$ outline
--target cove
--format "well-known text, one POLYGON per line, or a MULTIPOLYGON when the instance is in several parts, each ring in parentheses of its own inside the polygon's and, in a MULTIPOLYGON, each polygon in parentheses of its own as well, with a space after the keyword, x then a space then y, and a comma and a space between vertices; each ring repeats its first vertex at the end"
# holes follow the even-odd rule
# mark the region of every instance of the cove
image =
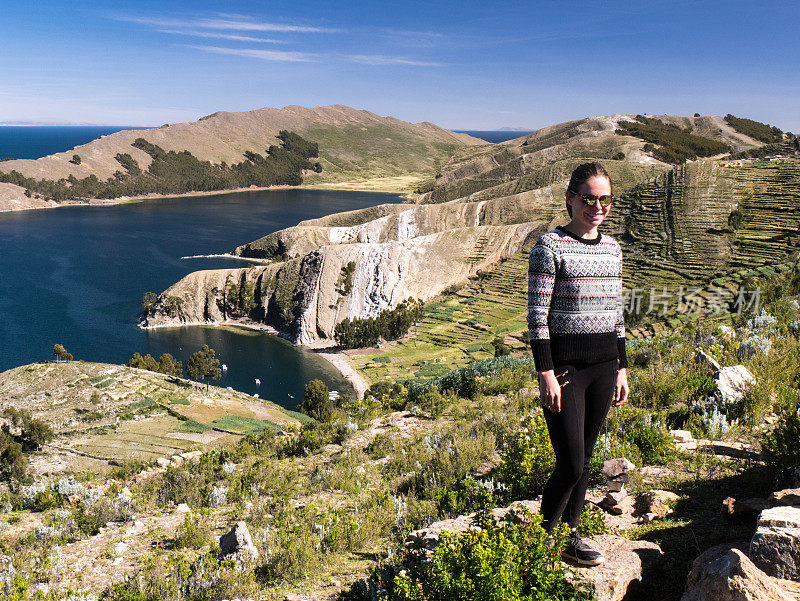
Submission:
POLYGON ((228 368, 216 385, 232 387, 293 409, 302 397, 304 385, 309 379, 320 378, 335 390, 352 391, 350 384, 323 359, 276 336, 264 333, 225 327, 189 327, 142 330, 137 327, 142 294, 147 291, 159 293, 191 271, 243 265, 240 261, 221 258, 180 259, 184 256, 217 254, 309 218, 386 203, 402 202, 398 195, 366 192, 284 189, 150 200, 112 206, 66 206, 55 209, 0 213, 0 371, 51 358, 53 344, 60 343, 79 360, 125 364, 135 351, 157 357, 167 351, 185 364, 190 354, 207 343, 228 368))

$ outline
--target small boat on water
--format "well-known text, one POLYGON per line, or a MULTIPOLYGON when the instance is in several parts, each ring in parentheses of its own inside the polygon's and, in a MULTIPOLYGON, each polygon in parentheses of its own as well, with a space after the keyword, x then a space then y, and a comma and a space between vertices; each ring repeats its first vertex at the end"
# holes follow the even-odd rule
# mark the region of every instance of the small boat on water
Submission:
POLYGON ((222 371, 227 371, 228 369, 227 365, 223 363, 221 367, 222 371))
POLYGON ((256 377, 255 382, 256 386, 260 386, 261 382, 261 380, 257 378, 256 377))

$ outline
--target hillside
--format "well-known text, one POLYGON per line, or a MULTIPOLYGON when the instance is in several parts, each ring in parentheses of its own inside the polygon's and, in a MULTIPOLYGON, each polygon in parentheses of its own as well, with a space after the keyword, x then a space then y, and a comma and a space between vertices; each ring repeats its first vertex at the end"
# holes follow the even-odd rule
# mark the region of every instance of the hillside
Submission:
POLYGON ((265 428, 276 429, 286 424, 299 424, 298 416, 266 400, 259 400, 239 392, 212 387, 207 391, 188 381, 153 372, 116 365, 75 361, 40 363, 18 367, 0 374, 0 410, 10 407, 30 410, 35 418, 45 421, 57 436, 33 461, 32 467, 39 475, 79 469, 106 470, 109 463, 136 460, 146 462, 192 450, 227 444, 238 438, 238 434, 265 428))
MULTIPOLYGON (((189 152, 200 161, 232 165, 242 161, 246 152, 263 153, 268 146, 278 143, 277 136, 280 130, 292 131, 319 145, 322 174, 306 176, 307 185, 321 185, 336 182, 400 178, 400 186, 427 176, 461 147, 487 144, 481 140, 446 130, 426 122, 414 124, 341 105, 302 107, 293 105, 282 108, 264 108, 251 111, 214 113, 194 122, 166 124, 159 128, 116 132, 70 150, 34 160, 22 159, 3 162, 0 171, 7 174, 16 171, 24 176, 38 180, 56 180, 73 177, 80 180, 93 175, 103 182, 120 170, 117 154, 128 154, 142 171, 146 171, 154 158, 142 149, 132 145, 139 137, 169 152, 189 152), (73 155, 80 157, 79 165, 73 162, 73 155)), ((0 200, 13 195, 18 198, 23 191, 15 186, 13 190, 0 190, 0 200)))
MULTIPOLYGON (((332 337, 334 325, 346 318, 372 317, 410 296, 428 300, 529 247, 540 233, 567 219, 562 197, 567 178, 578 163, 601 158, 611 176, 618 201, 604 230, 620 240, 626 253, 625 277, 631 287, 654 283, 676 290, 681 285, 705 285, 729 269, 758 266, 766 260, 780 260, 790 249, 795 216, 777 208, 798 194, 796 176, 797 160, 791 157, 764 170, 759 164, 703 159, 675 167, 654 158, 647 141, 620 133, 620 128, 637 122, 636 115, 614 115, 584 119, 552 126, 506 143, 461 149, 413 198, 415 205, 384 205, 303 222, 236 248, 231 254, 269 263, 246 268, 193 273, 166 291, 144 322, 146 326, 228 322, 243 318, 269 324, 295 342, 308 343, 332 337), (248 314, 232 317, 226 307, 226 291, 231 284, 255 288, 248 314), (766 237, 762 226, 772 220, 773 236, 766 237), (354 275, 350 287, 344 285, 344 274, 350 269, 354 275), (745 216, 730 230, 728 222, 740 213, 745 216)), ((668 144, 690 142, 702 134, 707 143, 731 149, 758 148, 762 143, 740 134, 719 117, 642 119, 668 144)))

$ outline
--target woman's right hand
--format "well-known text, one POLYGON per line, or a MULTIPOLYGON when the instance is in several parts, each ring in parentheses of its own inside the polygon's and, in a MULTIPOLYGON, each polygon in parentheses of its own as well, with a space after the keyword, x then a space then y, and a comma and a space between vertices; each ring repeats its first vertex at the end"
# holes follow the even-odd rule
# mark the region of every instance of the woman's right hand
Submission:
POLYGON ((538 372, 538 377, 540 393, 540 400, 543 408, 553 412, 560 412, 561 391, 561 387, 555 375, 554 370, 547 370, 549 371, 538 372))

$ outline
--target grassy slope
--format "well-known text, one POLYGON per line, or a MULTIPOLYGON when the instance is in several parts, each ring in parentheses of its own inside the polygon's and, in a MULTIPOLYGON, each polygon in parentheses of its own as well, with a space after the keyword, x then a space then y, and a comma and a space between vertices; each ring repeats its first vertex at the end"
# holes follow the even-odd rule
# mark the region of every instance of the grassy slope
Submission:
POLYGON ((255 428, 276 427, 285 423, 298 423, 297 418, 269 401, 255 399, 242 393, 211 387, 208 392, 194 387, 187 381, 170 378, 162 374, 116 365, 73 361, 39 363, 19 367, 0 374, 0 407, 12 406, 31 410, 34 416, 50 424, 57 436, 53 444, 54 449, 84 453, 95 458, 111 460, 139 459, 148 460, 181 452, 190 448, 203 447, 215 437, 193 437, 185 419, 207 424, 202 430, 214 428, 231 432, 244 432, 255 428))

